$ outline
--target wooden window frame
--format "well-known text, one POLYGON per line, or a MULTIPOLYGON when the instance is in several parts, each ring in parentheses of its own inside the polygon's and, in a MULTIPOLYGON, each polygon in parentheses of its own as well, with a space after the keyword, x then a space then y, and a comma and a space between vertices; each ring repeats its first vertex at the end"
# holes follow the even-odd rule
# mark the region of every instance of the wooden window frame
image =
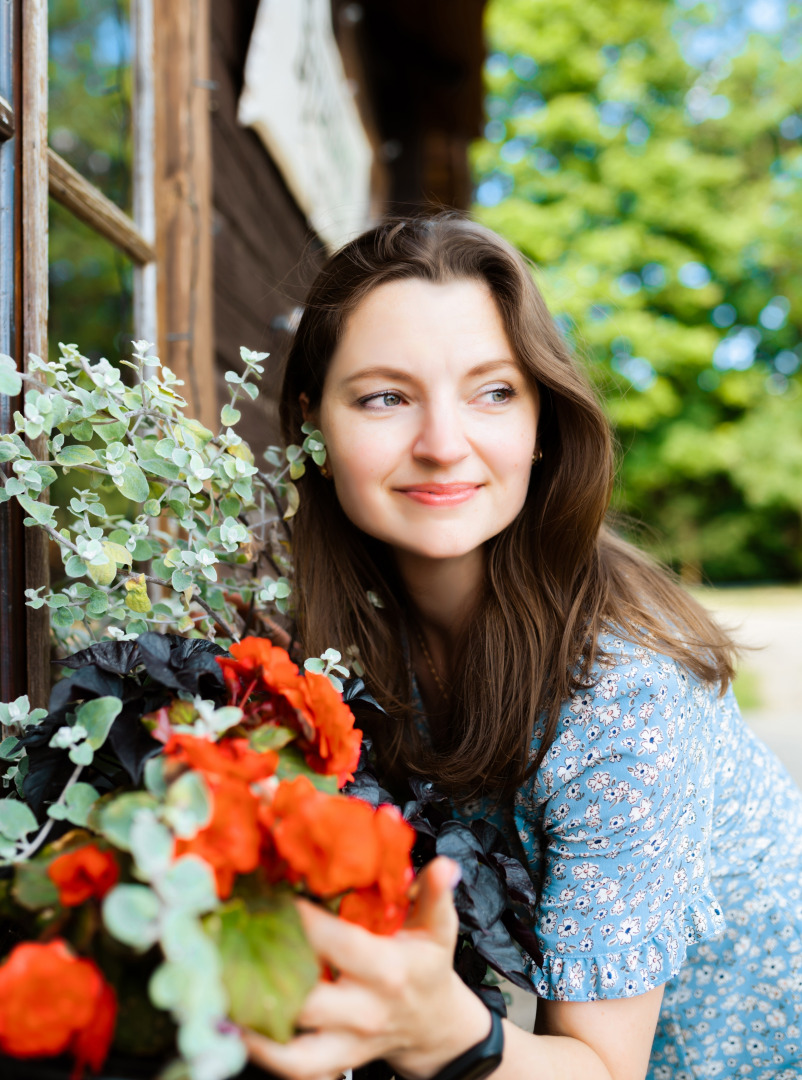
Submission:
MULTIPOLYGON (((129 216, 47 145, 48 0, 14 0, 0 9, 11 20, 7 55, 0 58, 0 73, 11 56, 13 75, 12 99, 0 96, 0 235, 13 217, 13 252, 6 242, 0 261, 0 326, 6 289, 8 347, 26 370, 29 353, 47 356, 48 260, 48 199, 49 195, 130 258, 134 264, 134 336, 157 343, 160 357, 182 379, 191 414, 210 426, 217 422, 212 311, 211 141, 208 115, 210 0, 132 0, 134 153, 133 216, 129 216), (5 146, 13 145, 13 197, 10 193, 10 153, 5 146)), ((27 691, 34 705, 47 704, 50 681, 48 608, 34 611, 24 605, 24 589, 48 585, 48 539, 42 530, 24 528, 20 508, 13 501, 0 506, 0 700, 9 700, 27 691)), ((10 431, 17 402, 0 396, 0 431, 10 431)))

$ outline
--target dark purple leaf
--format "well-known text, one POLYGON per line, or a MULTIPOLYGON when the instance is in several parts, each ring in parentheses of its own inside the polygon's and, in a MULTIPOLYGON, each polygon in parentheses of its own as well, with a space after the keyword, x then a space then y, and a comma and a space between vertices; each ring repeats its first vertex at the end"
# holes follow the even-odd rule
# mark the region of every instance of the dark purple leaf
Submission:
POLYGON ((521 953, 516 947, 504 924, 499 919, 487 929, 473 931, 469 937, 476 950, 496 972, 514 984, 532 993, 535 992, 531 980, 524 971, 521 953))
POLYGON ((59 665, 77 669, 91 664, 105 671, 119 675, 125 675, 140 663, 137 641, 133 640, 126 641, 105 641, 97 643, 62 660, 53 661, 59 665))

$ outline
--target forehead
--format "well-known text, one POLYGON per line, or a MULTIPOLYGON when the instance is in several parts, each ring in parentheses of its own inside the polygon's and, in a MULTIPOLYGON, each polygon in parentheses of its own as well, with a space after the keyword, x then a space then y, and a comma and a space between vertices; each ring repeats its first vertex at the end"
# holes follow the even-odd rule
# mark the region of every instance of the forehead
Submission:
POLYGON ((514 357, 498 308, 488 285, 478 279, 461 279, 440 283, 414 278, 387 282, 373 289, 349 316, 329 370, 329 375, 336 378, 365 361, 387 360, 418 364, 459 360, 469 366, 484 360, 514 357))

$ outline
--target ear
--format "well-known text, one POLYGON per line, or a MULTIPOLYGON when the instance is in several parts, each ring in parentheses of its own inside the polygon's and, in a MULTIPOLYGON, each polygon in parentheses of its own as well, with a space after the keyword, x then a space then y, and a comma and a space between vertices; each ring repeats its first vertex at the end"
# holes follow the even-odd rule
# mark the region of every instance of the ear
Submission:
POLYGON ((301 408, 303 420, 305 422, 316 419, 312 416, 312 413, 308 396, 304 391, 299 396, 299 401, 301 408))

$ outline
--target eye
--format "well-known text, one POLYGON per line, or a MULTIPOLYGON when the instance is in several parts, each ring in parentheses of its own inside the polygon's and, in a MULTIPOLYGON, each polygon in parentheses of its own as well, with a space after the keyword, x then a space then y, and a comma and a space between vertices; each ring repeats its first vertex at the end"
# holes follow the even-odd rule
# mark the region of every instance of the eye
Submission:
POLYGON ((359 404, 364 407, 376 411, 387 409, 395 408, 403 403, 403 398, 399 393, 391 391, 384 391, 360 399, 359 404))
POLYGON ((502 404, 512 399, 517 393, 512 387, 506 386, 497 386, 482 392, 480 396, 486 398, 492 404, 502 404))

